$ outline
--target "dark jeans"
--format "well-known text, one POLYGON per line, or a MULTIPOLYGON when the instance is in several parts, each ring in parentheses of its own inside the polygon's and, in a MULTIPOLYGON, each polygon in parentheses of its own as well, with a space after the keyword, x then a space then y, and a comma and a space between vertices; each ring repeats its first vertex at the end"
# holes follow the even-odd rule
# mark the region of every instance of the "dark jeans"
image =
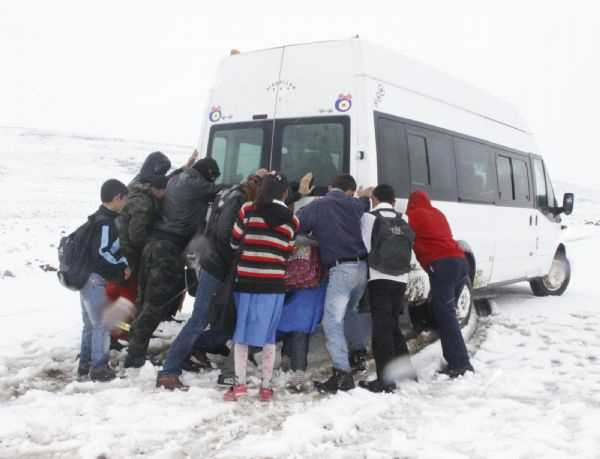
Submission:
POLYGON ((232 339, 232 335, 225 332, 214 330, 209 329, 201 332, 198 336, 195 342, 194 346, 194 350, 210 353, 214 350, 226 344, 228 340, 232 339))
POLYGON ((458 257, 449 257, 433 261, 427 270, 429 276, 431 288, 431 300, 432 312, 437 325, 444 357, 451 368, 460 368, 470 363, 466 347, 455 312, 457 301, 468 278, 469 267, 465 259, 458 257))
POLYGON ((409 353, 406 341, 399 327, 399 317, 403 309, 403 299, 406 288, 406 283, 383 279, 379 279, 368 282, 368 289, 372 320, 372 344, 376 365, 377 378, 384 381, 384 372, 387 364, 397 357, 403 356, 409 353))
POLYGON ((291 332, 283 335, 283 343, 281 351, 281 356, 289 356, 291 363, 291 369, 294 371, 300 370, 301 371, 306 371, 308 363, 308 358, 310 334, 301 332, 291 332))

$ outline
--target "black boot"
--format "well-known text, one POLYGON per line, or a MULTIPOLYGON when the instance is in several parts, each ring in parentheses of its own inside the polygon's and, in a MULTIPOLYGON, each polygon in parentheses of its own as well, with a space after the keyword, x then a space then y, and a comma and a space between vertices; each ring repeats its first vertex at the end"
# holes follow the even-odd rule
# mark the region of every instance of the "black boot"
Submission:
POLYGON ((126 357, 124 364, 124 368, 140 368, 144 366, 146 361, 146 357, 144 355, 140 356, 134 356, 130 354, 126 357))
POLYGON ((334 368, 332 370, 332 376, 327 380, 323 382, 317 381, 312 381, 316 390, 322 393, 328 393, 335 394, 338 390, 347 391, 355 388, 354 381, 350 372, 347 372, 334 368))
POLYGON ((390 393, 394 392, 396 389, 396 384, 392 382, 393 383, 386 383, 379 379, 374 380, 369 382, 365 381, 359 381, 359 387, 363 388, 367 390, 375 393, 379 393, 383 392, 390 393))
POLYGON ((102 365, 98 367, 92 367, 89 372, 91 380, 97 382, 105 382, 110 381, 116 378, 116 372, 111 368, 107 365, 102 365))
POLYGON ((452 379, 462 376, 468 371, 474 373, 474 369, 470 362, 466 364, 458 367, 454 367, 448 366, 437 373, 448 375, 447 376, 452 379))
POLYGON ((89 363, 85 364, 79 363, 77 370, 77 374, 79 377, 83 377, 88 375, 90 371, 90 365, 89 363))
POLYGON ((110 343, 109 350, 115 350, 119 352, 123 350, 126 346, 120 343, 118 339, 113 336, 111 336, 110 339, 110 343))
POLYGON ((366 350, 362 349, 350 351, 349 356, 349 361, 352 372, 361 372, 366 371, 367 363, 366 354, 366 350))

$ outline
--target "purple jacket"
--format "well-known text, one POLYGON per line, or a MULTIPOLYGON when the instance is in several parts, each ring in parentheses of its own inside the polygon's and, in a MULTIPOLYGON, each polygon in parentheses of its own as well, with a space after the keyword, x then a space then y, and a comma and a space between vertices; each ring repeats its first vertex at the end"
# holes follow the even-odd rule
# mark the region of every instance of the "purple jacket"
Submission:
POLYGON ((334 189, 321 198, 315 200, 299 210, 297 215, 300 221, 300 232, 304 233, 313 232, 319 244, 323 264, 330 265, 337 260, 365 256, 367 252, 362 239, 361 228, 361 219, 364 212, 369 210, 369 198, 351 198, 346 196, 344 192, 338 189, 334 189))

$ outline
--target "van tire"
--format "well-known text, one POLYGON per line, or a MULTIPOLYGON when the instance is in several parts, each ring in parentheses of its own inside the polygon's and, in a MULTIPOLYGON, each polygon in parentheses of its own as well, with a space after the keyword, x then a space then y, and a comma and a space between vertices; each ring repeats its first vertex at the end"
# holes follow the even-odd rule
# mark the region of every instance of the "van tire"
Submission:
POLYGON ((535 296, 558 296, 562 295, 569 285, 571 274, 570 264, 566 256, 563 252, 556 252, 550 271, 546 276, 535 278, 530 280, 530 286, 535 296))
MULTIPOLYGON (((437 329, 431 306, 431 302, 428 301, 417 306, 413 306, 409 308, 410 319, 414 329, 418 333, 433 329, 437 329)), ((468 278, 456 306, 456 316, 460 327, 462 328, 468 323, 474 307, 472 281, 468 278)))

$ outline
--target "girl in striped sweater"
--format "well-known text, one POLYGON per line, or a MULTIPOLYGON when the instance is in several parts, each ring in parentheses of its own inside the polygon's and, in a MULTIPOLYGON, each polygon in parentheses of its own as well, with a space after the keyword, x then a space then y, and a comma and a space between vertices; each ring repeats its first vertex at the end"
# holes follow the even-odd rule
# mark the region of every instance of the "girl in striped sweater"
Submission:
POLYGON ((275 333, 281 315, 285 293, 284 275, 286 263, 291 253, 299 226, 299 221, 285 204, 289 188, 287 180, 283 174, 272 172, 263 177, 263 186, 255 202, 243 204, 232 230, 231 245, 236 250, 241 247, 241 254, 236 270, 234 293, 237 311, 237 323, 233 338, 235 363, 236 383, 223 397, 227 400, 233 400, 247 395, 246 368, 249 345, 263 348, 262 379, 259 397, 262 401, 271 401, 273 396, 271 381, 275 357, 275 333))

